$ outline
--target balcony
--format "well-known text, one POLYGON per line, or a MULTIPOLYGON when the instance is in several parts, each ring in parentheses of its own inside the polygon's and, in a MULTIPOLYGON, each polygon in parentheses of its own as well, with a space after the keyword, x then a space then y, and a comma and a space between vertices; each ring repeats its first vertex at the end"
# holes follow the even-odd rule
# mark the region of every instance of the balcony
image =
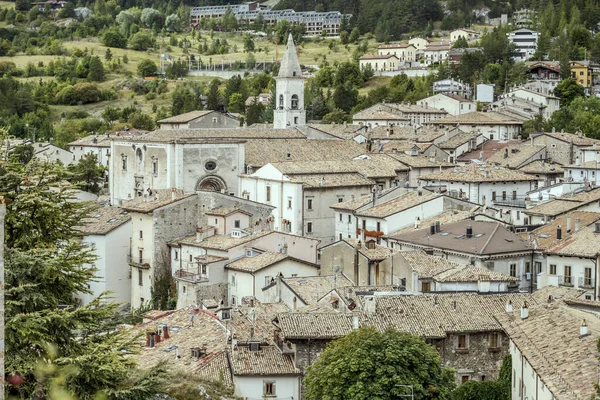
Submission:
POLYGON ((578 280, 578 288, 594 288, 595 284, 595 280, 593 278, 589 277, 579 277, 578 280))
POLYGON ((570 286, 570 287, 574 286, 573 284, 573 280, 572 276, 567 276, 559 275, 558 278, 558 285, 561 286, 570 286))
POLYGON ((144 269, 149 269, 150 267, 150 260, 148 259, 137 257, 131 256, 133 255, 128 255, 128 264, 133 267, 144 269))
POLYGON ((508 197, 506 199, 498 198, 492 201, 493 204, 499 206, 504 206, 525 208, 526 204, 526 196, 517 196, 516 198, 508 197))
POLYGON ((174 278, 184 280, 193 283, 199 283, 208 282, 209 278, 204 274, 198 273, 198 268, 194 268, 190 269, 180 269, 175 271, 174 278))

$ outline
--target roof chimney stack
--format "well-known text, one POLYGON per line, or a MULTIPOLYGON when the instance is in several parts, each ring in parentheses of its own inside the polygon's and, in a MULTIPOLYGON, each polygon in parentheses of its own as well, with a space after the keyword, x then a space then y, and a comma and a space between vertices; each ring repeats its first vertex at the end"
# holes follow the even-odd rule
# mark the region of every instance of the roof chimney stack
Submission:
POLYGON ((176 190, 177 189, 173 188, 171 190, 171 199, 172 201, 176 200, 177 194, 176 195, 176 190))
POLYGON ((567 225, 566 228, 567 228, 566 232, 569 233, 571 232, 571 217, 569 216, 568 215, 566 221, 567 225))
POLYGON ((557 230, 556 236, 557 240, 561 240, 562 238, 562 230, 560 225, 558 225, 557 230))
POLYGON ((581 324, 580 327, 580 338, 582 338, 590 335, 588 330, 588 326, 586 320, 584 319, 581 324))
POLYGON ((521 306, 521 312, 520 312, 522 320, 527 319, 529 315, 528 305, 526 301, 523 304, 522 308, 521 306))
POLYGON ((468 225, 466 229, 466 236, 467 238, 471 238, 473 236, 473 232, 472 225, 468 225))
POLYGON ((511 300, 507 300, 509 301, 505 304, 505 311, 508 313, 512 313, 513 311, 512 301, 511 300))
POLYGON ((574 227, 574 231, 577 232, 580 230, 580 218, 576 218, 575 220, 574 227))

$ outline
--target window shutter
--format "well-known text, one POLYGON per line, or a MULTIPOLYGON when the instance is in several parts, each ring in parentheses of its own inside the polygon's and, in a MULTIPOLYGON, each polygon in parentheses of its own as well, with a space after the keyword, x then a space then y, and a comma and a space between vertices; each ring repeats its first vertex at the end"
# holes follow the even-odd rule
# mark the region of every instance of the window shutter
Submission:
POLYGON ((272 395, 275 396, 277 395, 276 388, 276 382, 273 382, 272 385, 272 395))

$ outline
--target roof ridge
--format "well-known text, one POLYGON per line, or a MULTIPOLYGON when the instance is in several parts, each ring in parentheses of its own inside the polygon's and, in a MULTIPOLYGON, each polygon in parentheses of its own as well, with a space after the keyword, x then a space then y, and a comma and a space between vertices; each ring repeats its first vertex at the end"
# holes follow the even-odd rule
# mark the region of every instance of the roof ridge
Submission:
POLYGON ((496 222, 496 226, 492 232, 489 236, 486 242, 480 251, 480 254, 483 254, 484 251, 488 245, 491 241, 498 229, 500 225, 500 223, 498 222, 496 222))

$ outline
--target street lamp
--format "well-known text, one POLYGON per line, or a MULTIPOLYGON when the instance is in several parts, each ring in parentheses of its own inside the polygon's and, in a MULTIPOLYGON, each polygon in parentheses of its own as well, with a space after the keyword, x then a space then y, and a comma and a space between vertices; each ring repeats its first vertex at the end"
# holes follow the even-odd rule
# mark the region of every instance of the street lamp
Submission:
POLYGON ((414 389, 413 385, 405 385, 397 384, 394 386, 399 387, 406 388, 410 388, 410 394, 400 395, 397 396, 399 397, 404 397, 409 398, 412 400, 414 400, 414 389))

